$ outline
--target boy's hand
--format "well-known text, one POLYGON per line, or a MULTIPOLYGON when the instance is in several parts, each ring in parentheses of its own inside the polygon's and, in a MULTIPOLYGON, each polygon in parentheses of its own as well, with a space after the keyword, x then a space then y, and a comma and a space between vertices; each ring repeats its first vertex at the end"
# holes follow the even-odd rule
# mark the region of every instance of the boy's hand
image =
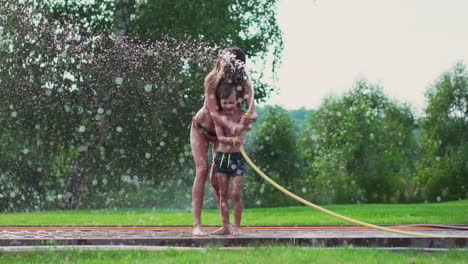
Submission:
POLYGON ((248 126, 246 126, 243 122, 242 124, 242 119, 240 123, 233 126, 231 132, 232 130, 232 134, 236 135, 240 135, 243 131, 249 129, 248 126))
POLYGON ((232 138, 232 144, 233 146, 240 145, 242 141, 240 136, 236 136, 232 138))

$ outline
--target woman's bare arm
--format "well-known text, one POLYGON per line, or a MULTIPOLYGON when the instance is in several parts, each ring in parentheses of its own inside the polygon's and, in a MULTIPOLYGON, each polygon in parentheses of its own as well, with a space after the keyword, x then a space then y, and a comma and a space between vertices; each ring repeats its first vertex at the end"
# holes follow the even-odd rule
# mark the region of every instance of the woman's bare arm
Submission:
POLYGON ((241 123, 245 124, 246 126, 252 123, 256 122, 258 116, 257 115, 255 103, 253 87, 253 84, 251 80, 249 80, 248 83, 246 91, 248 107, 249 107, 248 111, 249 115, 244 115, 241 120, 241 123))

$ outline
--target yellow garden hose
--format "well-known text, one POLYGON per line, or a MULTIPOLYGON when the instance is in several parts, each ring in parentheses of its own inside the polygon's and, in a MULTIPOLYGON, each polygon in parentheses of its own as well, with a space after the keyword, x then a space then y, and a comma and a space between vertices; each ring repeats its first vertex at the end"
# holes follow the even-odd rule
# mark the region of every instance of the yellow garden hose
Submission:
POLYGON ((401 234, 409 236, 423 237, 442 238, 456 237, 459 238, 464 236, 435 235, 409 232, 398 230, 396 230, 380 226, 367 223, 354 219, 338 214, 319 206, 308 201, 292 193, 281 186, 271 179, 260 170, 251 160, 247 155, 242 146, 239 150, 247 162, 258 174, 275 187, 282 192, 294 199, 308 206, 327 214, 351 223, 361 225, 367 227, 389 232, 401 234))

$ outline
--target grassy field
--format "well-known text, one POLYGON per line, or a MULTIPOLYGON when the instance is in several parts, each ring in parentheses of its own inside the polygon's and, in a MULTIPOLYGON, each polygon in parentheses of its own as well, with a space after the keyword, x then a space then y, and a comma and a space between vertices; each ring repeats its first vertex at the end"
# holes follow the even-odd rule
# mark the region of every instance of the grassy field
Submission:
MULTIPOLYGON (((47 211, 28 213, 10 213, 0 214, 0 226, 23 225, 191 225, 194 217, 189 211, 177 210, 126 209, 110 210, 47 211)), ((325 206, 325 208, 352 218, 375 224, 468 224, 468 200, 449 202, 421 204, 377 204, 335 205, 325 206)), ((243 225, 348 225, 349 223, 332 217, 308 207, 288 207, 286 208, 270 208, 248 209, 244 210, 243 225)), ((203 215, 203 225, 220 225, 221 219, 217 210, 204 210, 203 215)))
POLYGON ((342 248, 338 249, 305 248, 291 247, 268 247, 266 248, 242 249, 220 249, 212 248, 201 250, 166 250, 160 251, 138 250, 102 250, 98 251, 84 250, 51 251, 39 252, 7 253, 0 252, 0 263, 126 263, 241 263, 266 263, 271 264, 278 263, 282 264, 287 263, 352 263, 380 264, 391 263, 449 263, 453 264, 460 263, 467 263, 468 251, 433 252, 429 253, 420 251, 384 251, 373 249, 342 248))

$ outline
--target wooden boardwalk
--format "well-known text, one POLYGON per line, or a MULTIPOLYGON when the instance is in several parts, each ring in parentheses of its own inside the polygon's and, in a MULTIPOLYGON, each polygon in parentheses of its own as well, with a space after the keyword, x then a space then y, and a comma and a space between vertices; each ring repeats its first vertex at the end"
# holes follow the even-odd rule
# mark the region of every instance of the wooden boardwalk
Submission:
MULTIPOLYGON (((271 245, 289 245, 335 247, 349 245, 360 247, 398 247, 421 248, 468 248, 468 226, 436 227, 411 225, 413 226, 393 226, 389 228, 428 234, 458 236, 447 238, 428 238, 414 237, 354 226, 261 226, 244 227, 242 236, 219 236, 211 235, 204 237, 196 237, 191 234, 191 227, 187 226, 6 226, 0 227, 0 247, 59 245, 91 245, 96 246, 107 245, 188 247, 201 247, 213 245, 224 247, 271 245)), ((206 227, 208 232, 219 227, 206 227)))

